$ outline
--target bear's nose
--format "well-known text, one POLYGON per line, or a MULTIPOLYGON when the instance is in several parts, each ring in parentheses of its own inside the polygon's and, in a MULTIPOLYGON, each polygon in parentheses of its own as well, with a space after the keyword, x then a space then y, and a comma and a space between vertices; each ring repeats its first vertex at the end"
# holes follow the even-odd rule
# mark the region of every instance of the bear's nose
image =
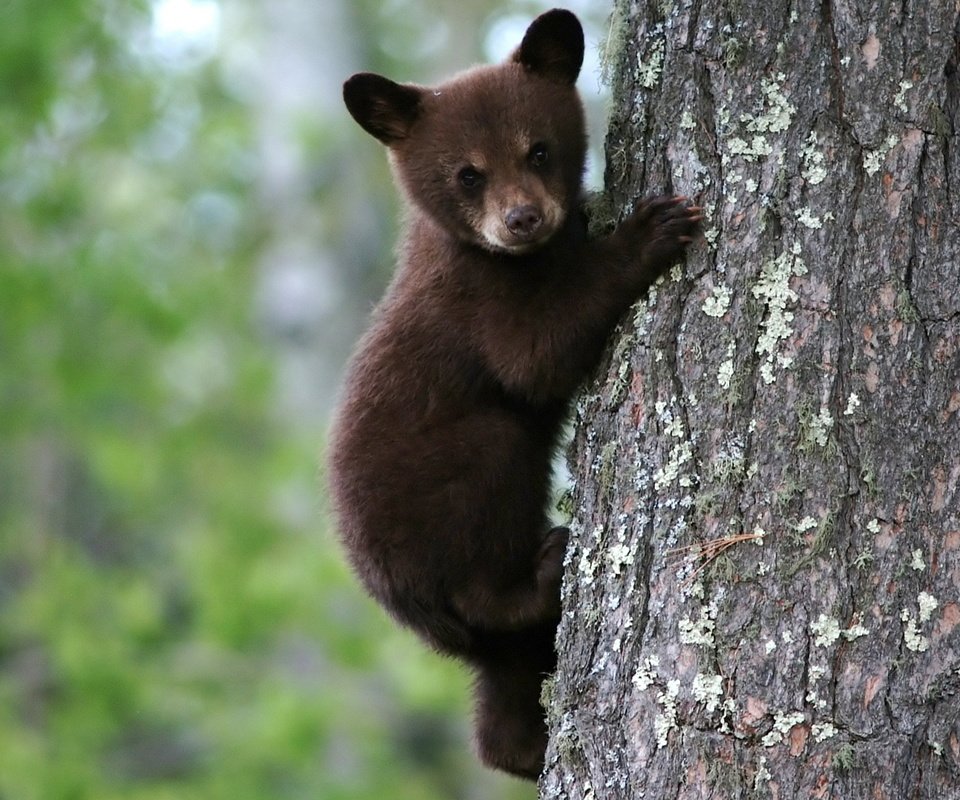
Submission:
POLYGON ((539 228, 543 220, 539 209, 531 205, 523 205, 512 209, 508 212, 505 218, 505 224, 507 228, 512 234, 523 237, 530 236, 539 228))

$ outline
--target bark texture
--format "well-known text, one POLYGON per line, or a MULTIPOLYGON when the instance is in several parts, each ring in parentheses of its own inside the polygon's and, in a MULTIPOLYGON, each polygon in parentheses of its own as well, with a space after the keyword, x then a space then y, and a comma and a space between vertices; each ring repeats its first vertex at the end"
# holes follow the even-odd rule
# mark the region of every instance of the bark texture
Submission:
POLYGON ((574 538, 568 557, 558 674, 546 692, 552 737, 540 793, 547 798, 960 798, 960 119, 960 4, 954 0, 652 0, 616 4, 610 38, 616 108, 608 140, 608 194, 620 214, 640 195, 664 191, 700 196, 707 213, 706 238, 623 326, 608 361, 579 403, 574 446, 574 538))

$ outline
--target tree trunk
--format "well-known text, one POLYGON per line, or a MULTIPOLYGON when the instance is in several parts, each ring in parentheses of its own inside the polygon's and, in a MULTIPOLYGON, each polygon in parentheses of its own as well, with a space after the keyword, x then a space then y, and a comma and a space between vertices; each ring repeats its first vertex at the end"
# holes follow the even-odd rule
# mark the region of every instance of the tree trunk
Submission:
POLYGON ((960 4, 954 0, 625 0, 616 5, 610 38, 615 110, 608 141, 608 197, 621 213, 640 195, 667 191, 700 197, 707 214, 705 238, 622 326, 607 362, 578 405, 574 447, 574 538, 568 558, 558 674, 546 692, 552 735, 541 793, 546 798, 960 798, 960 141, 960 4))

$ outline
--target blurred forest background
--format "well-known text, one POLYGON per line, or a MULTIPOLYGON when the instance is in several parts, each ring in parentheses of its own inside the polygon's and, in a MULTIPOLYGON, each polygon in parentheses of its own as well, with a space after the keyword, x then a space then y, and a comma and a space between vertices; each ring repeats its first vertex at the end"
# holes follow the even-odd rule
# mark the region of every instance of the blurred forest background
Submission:
MULTIPOLYGON (((345 357, 389 276, 398 212, 383 153, 344 113, 339 90, 344 77, 360 68, 427 83, 478 60, 499 60, 518 42, 529 20, 552 3, 467 0, 2 0, 0 12, 0 800, 318 799, 533 798, 534 789, 480 770, 469 749, 469 679, 461 669, 428 653, 365 598, 347 571, 324 513, 320 466, 327 417, 345 357)), ((600 100, 596 49, 605 32, 606 2, 565 2, 586 22, 589 45, 581 88, 589 101, 600 100)))

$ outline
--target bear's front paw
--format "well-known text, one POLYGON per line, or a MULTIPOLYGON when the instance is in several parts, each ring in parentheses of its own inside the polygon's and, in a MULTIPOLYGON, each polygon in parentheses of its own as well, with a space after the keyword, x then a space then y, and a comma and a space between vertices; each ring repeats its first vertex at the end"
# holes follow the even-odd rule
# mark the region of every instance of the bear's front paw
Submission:
POLYGON ((659 196, 643 200, 624 223, 641 254, 644 271, 652 270, 659 274, 678 258, 693 240, 703 219, 702 209, 698 206, 690 204, 688 198, 680 196, 659 196))
POLYGON ((556 593, 559 600, 559 589, 563 573, 563 564, 569 536, 569 528, 557 526, 548 531, 545 535, 540 548, 538 556, 537 573, 538 583, 547 588, 547 591, 556 593))

